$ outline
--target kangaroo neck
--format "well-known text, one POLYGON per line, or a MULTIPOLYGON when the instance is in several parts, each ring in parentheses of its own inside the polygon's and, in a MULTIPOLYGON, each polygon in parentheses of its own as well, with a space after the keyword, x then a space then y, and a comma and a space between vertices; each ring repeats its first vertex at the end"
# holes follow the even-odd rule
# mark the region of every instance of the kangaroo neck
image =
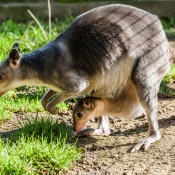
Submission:
POLYGON ((50 43, 39 49, 29 53, 22 55, 21 66, 21 78, 24 79, 37 79, 41 81, 45 81, 47 79, 52 67, 55 63, 56 56, 57 52, 57 49, 53 42, 50 42, 50 43))

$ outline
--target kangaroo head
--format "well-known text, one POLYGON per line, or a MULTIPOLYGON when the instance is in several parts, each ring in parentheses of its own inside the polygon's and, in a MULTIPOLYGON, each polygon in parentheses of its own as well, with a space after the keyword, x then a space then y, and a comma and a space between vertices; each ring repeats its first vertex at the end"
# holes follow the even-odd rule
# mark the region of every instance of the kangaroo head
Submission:
POLYGON ((79 131, 83 129, 88 121, 89 121, 89 119, 96 115, 97 104, 97 100, 99 99, 92 97, 86 97, 81 99, 80 99, 76 104, 73 111, 74 130, 79 131))
POLYGON ((21 58, 20 50, 18 46, 18 43, 15 43, 12 47, 7 58, 3 60, 0 64, 0 96, 2 95, 9 90, 10 90, 16 87, 17 82, 19 74, 19 70, 21 58))

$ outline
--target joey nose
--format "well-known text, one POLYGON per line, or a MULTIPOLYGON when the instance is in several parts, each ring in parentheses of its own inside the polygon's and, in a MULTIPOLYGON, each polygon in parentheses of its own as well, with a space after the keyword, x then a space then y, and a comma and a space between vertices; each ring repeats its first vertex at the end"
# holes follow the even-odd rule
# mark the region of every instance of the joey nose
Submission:
POLYGON ((85 125, 83 124, 77 124, 79 125, 75 125, 73 129, 75 131, 80 131, 84 129, 85 125))
POLYGON ((81 129, 82 131, 81 126, 74 126, 73 130, 76 131, 81 131, 81 129))
POLYGON ((73 131, 80 131, 77 126, 78 125, 74 125, 73 127, 73 131))

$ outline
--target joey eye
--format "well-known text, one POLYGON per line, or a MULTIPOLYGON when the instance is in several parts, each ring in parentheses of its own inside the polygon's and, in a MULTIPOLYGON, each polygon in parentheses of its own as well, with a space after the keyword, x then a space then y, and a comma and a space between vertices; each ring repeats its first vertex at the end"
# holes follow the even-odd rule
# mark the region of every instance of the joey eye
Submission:
POLYGON ((84 115, 80 112, 78 112, 77 115, 79 118, 83 116, 84 115))
POLYGON ((0 75, 0 80, 2 80, 4 76, 1 74, 0 75))

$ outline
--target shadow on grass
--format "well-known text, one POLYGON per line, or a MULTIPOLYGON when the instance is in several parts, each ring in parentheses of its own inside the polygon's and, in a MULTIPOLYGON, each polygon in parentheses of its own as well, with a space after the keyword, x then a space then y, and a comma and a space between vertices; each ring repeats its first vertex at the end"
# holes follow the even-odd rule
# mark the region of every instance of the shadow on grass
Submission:
POLYGON ((25 137, 26 139, 31 137, 39 139, 43 139, 41 138, 47 139, 47 141, 48 143, 56 141, 59 139, 60 140, 65 139, 69 140, 72 131, 70 126, 69 126, 64 122, 60 122, 57 120, 55 120, 50 116, 39 117, 37 113, 36 117, 34 117, 28 118, 27 116, 23 122, 19 121, 18 120, 19 125, 18 127, 19 129, 14 130, 4 133, 0 133, 2 136, 2 138, 7 138, 13 141, 14 142, 18 141, 21 137, 25 137))
POLYGON ((23 86, 18 88, 17 87, 17 92, 16 94, 17 98, 27 98, 31 101, 32 100, 41 99, 46 92, 47 90, 47 88, 43 87, 37 87, 39 86, 33 87, 27 86, 23 86))
POLYGON ((94 143, 96 142, 96 138, 90 137, 81 137, 80 140, 81 143, 79 143, 78 138, 73 136, 73 131, 71 126, 67 124, 63 121, 61 122, 56 119, 52 118, 53 117, 49 115, 40 117, 38 114, 34 117, 26 117, 24 121, 18 121, 19 125, 16 129, 10 131, 4 132, 0 132, 1 138, 5 141, 3 142, 8 142, 9 140, 13 142, 17 142, 21 137, 25 137, 27 139, 31 137, 35 138, 40 139, 44 138, 47 139, 48 143, 60 140, 66 139, 66 142, 70 144, 77 144, 77 146, 81 146, 82 140, 85 144, 94 143))
POLYGON ((6 174, 58 174, 63 171, 71 168, 73 162, 81 159, 81 154, 80 150, 76 146, 76 141, 72 144, 67 144, 70 139, 69 135, 72 131, 70 127, 63 122, 58 123, 58 120, 54 120, 51 116, 39 117, 37 114, 36 117, 26 118, 23 122, 19 121, 19 129, 14 130, 4 133, 0 133, 2 135, 0 143, 0 146, 2 153, 0 154, 4 155, 4 152, 8 155, 4 160, 0 159, 0 162, 4 164, 0 165, 3 170, 0 169, 0 175, 2 171, 6 174))

